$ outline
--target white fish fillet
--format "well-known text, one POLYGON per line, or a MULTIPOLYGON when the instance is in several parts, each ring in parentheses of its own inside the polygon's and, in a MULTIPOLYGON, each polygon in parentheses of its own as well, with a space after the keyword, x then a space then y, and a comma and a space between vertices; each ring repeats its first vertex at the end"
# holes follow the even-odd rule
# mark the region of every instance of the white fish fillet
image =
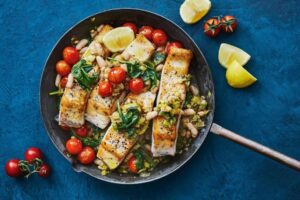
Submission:
MULTIPOLYGON (((157 106, 161 101, 168 102, 171 98, 176 98, 180 100, 181 105, 183 105, 185 99, 186 93, 186 87, 184 83, 182 83, 182 77, 188 74, 189 65, 193 55, 191 51, 186 49, 178 48, 171 48, 165 63, 162 71, 160 88, 157 101, 157 106)), ((176 122, 170 127, 164 127, 163 124, 165 118, 161 116, 154 118, 153 122, 152 137, 152 141, 151 150, 154 157, 169 155, 175 155, 176 151, 176 147, 177 135, 178 130, 180 121, 180 114, 176 118, 176 122)))
POLYGON ((140 61, 143 62, 147 60, 151 57, 153 53, 155 48, 151 42, 143 35, 142 34, 138 34, 136 37, 124 51, 122 54, 127 54, 131 57, 140 61))
POLYGON ((65 88, 65 90, 60 103, 59 120, 59 125, 77 128, 81 127, 84 123, 84 115, 86 104, 88 97, 88 92, 80 87, 77 83, 71 88, 65 88))
MULTIPOLYGON (((114 129, 112 124, 108 129, 103 139, 100 144, 97 155, 98 159, 99 158, 112 170, 118 167, 123 160, 129 152, 136 142, 137 138, 128 138, 123 134, 118 133, 118 131, 114 129)), ((130 93, 126 98, 126 102, 130 101, 131 102, 136 102, 141 108, 143 114, 152 110, 156 95, 149 91, 139 94, 134 94, 130 93)))

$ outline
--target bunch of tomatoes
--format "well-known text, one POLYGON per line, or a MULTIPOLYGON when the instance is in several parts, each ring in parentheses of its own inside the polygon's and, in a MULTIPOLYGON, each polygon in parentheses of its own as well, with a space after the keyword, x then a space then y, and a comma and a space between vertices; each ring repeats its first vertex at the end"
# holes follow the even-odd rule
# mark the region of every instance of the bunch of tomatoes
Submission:
POLYGON ((215 37, 218 36, 221 30, 221 28, 224 32, 229 33, 231 33, 235 31, 237 27, 237 21, 235 17, 228 15, 227 15, 223 17, 219 16, 208 19, 204 24, 204 32, 207 36, 211 37, 215 37))
MULTIPOLYGON (((75 137, 71 137, 66 143, 66 149, 68 154, 77 156, 77 160, 79 160, 79 162, 85 165, 91 164, 94 160, 96 155, 95 152, 94 148, 87 146, 84 147, 80 139, 79 139, 75 137)), ((81 138, 86 138, 88 135, 88 128, 86 124, 81 127, 76 129, 74 129, 76 136, 80 137, 81 138)))
POLYGON ((73 65, 79 61, 80 57, 80 55, 76 48, 72 47, 65 47, 63 51, 63 60, 58 61, 56 64, 56 72, 62 77, 60 83, 60 87, 64 89, 67 83, 67 77, 71 71, 73 65))
POLYGON ((24 156, 25 160, 13 159, 9 160, 6 164, 5 166, 6 174, 11 177, 18 177, 23 176, 27 178, 31 175, 35 173, 36 173, 40 176, 45 178, 49 176, 50 174, 50 167, 46 164, 44 163, 43 159, 44 157, 42 152, 39 148, 33 147, 29 147, 26 151, 24 156))
MULTIPOLYGON (((166 46, 165 50, 167 54, 168 53, 169 53, 171 47, 175 47, 179 48, 183 47, 181 43, 176 41, 174 42, 168 42, 168 38, 166 33, 163 30, 159 29, 154 29, 150 26, 143 26, 138 30, 136 25, 134 23, 128 22, 123 24, 123 26, 132 29, 132 31, 136 34, 143 34, 147 39, 151 41, 158 47, 166 46)), ((126 77, 126 72, 123 68, 119 67, 115 67, 113 68, 112 68, 108 75, 108 81, 103 81, 99 83, 99 87, 98 92, 102 97, 107 97, 112 95, 113 93, 113 84, 118 84, 124 81, 126 77)), ((134 78, 129 81, 129 90, 133 93, 138 94, 142 92, 144 87, 144 83, 142 79, 140 78, 134 78)))

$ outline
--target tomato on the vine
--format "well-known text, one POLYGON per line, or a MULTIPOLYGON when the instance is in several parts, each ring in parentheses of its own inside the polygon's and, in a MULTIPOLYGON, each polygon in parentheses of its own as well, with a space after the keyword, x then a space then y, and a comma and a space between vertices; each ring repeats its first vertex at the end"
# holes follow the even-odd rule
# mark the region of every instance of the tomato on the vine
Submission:
POLYGON ((38 148, 34 147, 32 147, 28 148, 25 152, 25 155, 24 156, 26 161, 28 161, 30 163, 34 161, 34 160, 38 158, 39 159, 43 159, 43 155, 42 151, 38 148))
POLYGON ((74 155, 79 154, 82 150, 82 144, 80 140, 76 138, 73 138, 69 139, 66 143, 66 148, 69 154, 74 155))
POLYGON ((120 67, 113 67, 110 71, 108 75, 108 80, 113 83, 115 84, 119 84, 120 83, 124 80, 125 80, 126 76, 126 73, 124 69, 120 67))
POLYGON ((106 81, 103 81, 99 83, 98 94, 103 97, 107 97, 112 95, 113 91, 113 86, 110 82, 106 81))
POLYGON ((19 166, 19 161, 21 160, 17 159, 12 159, 8 161, 5 166, 6 174, 11 177, 17 177, 21 175, 22 173, 22 172, 19 166))
POLYGON ((65 60, 61 60, 57 62, 56 65, 56 72, 62 76, 67 76, 71 71, 71 67, 65 60))
POLYGON ((167 34, 163 31, 159 29, 157 29, 153 31, 152 38, 153 41, 156 46, 162 46, 166 44, 168 39, 167 36, 167 34))
POLYGON ((50 174, 50 167, 46 164, 42 164, 38 171, 38 175, 42 177, 47 178, 50 174))
POLYGON ((220 26, 220 22, 218 18, 210 18, 212 19, 208 19, 204 24, 204 32, 207 36, 212 37, 216 37, 219 33, 221 29, 220 26))
POLYGON ((226 15, 228 16, 224 16, 221 20, 221 26, 223 30, 224 31, 230 33, 235 31, 237 27, 237 22, 236 18, 232 17, 234 16, 226 15))
POLYGON ((86 124, 85 123, 82 127, 78 128, 75 129, 76 136, 77 135, 81 137, 86 137, 88 134, 88 129, 86 124))
POLYGON ((95 153, 94 149, 88 146, 84 147, 82 151, 78 154, 77 158, 80 162, 81 163, 85 165, 87 165, 93 162, 95 158, 95 153))
POLYGON ((138 94, 142 92, 144 85, 143 80, 139 78, 133 78, 135 79, 131 79, 129 83, 129 87, 130 91, 136 94, 138 94))
POLYGON ((171 48, 171 47, 182 48, 183 47, 181 43, 177 41, 173 42, 171 42, 167 44, 166 49, 166 53, 168 54, 171 48))
POLYGON ((147 39, 151 41, 152 39, 153 28, 150 26, 143 26, 139 29, 139 33, 144 35, 147 39))
POLYGON ((71 47, 65 47, 63 51, 63 58, 68 64, 72 65, 78 62, 80 58, 79 52, 75 49, 77 48, 71 47))
POLYGON ((135 24, 130 22, 125 23, 123 25, 124 27, 128 27, 128 28, 132 29, 135 34, 137 33, 137 28, 135 24))

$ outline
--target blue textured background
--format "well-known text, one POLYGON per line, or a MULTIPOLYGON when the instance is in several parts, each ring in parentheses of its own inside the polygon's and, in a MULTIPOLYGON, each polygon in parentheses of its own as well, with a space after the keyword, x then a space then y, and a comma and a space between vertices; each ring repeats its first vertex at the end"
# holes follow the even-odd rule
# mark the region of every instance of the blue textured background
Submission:
POLYGON ((41 119, 39 108, 39 82, 44 62, 55 43, 64 32, 76 22, 92 14, 107 9, 121 7, 137 7, 158 13, 174 21, 186 30, 194 39, 202 50, 210 65, 215 82, 216 92, 216 106, 215 121, 223 126, 296 158, 300 160, 300 99, 299 95, 300 77, 300 30, 299 26, 300 16, 299 1, 269 0, 260 1, 254 0, 212 0, 213 7, 207 17, 222 14, 232 14, 238 18, 239 24, 237 32, 231 35, 223 35, 215 39, 206 38, 202 32, 203 21, 194 25, 186 25, 181 21, 178 10, 182 0, 164 1, 141 0, 119 1, 67 1, 38 0, 32 1, 2 1, 0 3, 0 99, 0 142, 0 178, 0 199, 60 199, 67 197, 74 199, 201 199, 299 199, 300 174, 222 138, 210 134, 202 147, 192 160, 174 174, 153 183, 135 186, 122 186, 105 183, 92 178, 84 174, 77 174, 58 152, 48 138, 41 119), (252 57, 246 68, 259 79, 252 87, 242 90, 231 89, 226 83, 224 70, 217 62, 217 51, 221 42, 227 42, 238 46, 250 53, 252 57), (12 157, 22 158, 24 150, 30 146, 37 146, 43 149, 53 170, 52 176, 47 180, 34 176, 27 180, 16 180, 6 177, 3 168, 6 161, 12 157))

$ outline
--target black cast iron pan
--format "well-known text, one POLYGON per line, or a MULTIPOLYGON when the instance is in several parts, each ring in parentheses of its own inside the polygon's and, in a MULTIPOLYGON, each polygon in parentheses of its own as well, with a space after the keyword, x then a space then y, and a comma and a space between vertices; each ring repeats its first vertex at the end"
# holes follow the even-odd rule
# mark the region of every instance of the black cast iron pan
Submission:
POLYGON ((153 181, 172 173, 186 163, 196 152, 200 147, 205 139, 209 131, 234 141, 296 169, 300 170, 300 162, 286 156, 245 138, 244 138, 213 123, 215 104, 214 86, 209 67, 201 51, 189 35, 181 28, 169 20, 159 15, 147 11, 136 9, 115 9, 102 12, 89 17, 78 23, 65 33, 57 43, 50 54, 46 62, 41 79, 40 88, 40 105, 43 118, 49 137, 59 151, 72 165, 75 171, 86 173, 98 179, 112 183, 123 184, 138 184, 153 181), (64 154, 66 140, 69 139, 69 135, 64 132, 58 125, 54 118, 58 113, 56 105, 56 99, 48 95, 49 91, 55 90, 54 82, 56 74, 54 67, 57 61, 61 59, 61 53, 64 47, 70 45, 72 37, 81 38, 86 38, 89 34, 89 30, 93 27, 102 24, 110 24, 117 27, 127 21, 131 21, 139 26, 144 25, 149 25, 158 28, 163 29, 168 35, 172 39, 180 41, 186 48, 192 50, 194 55, 190 68, 192 74, 200 90, 202 95, 207 95, 210 91, 211 95, 208 99, 208 104, 211 111, 206 119, 206 127, 201 132, 192 144, 188 151, 180 155, 176 156, 168 163, 160 165, 153 171, 149 177, 141 177, 125 174, 121 175, 117 173, 111 173, 106 176, 102 176, 96 166, 84 166, 76 162, 76 160, 68 157, 64 154))

